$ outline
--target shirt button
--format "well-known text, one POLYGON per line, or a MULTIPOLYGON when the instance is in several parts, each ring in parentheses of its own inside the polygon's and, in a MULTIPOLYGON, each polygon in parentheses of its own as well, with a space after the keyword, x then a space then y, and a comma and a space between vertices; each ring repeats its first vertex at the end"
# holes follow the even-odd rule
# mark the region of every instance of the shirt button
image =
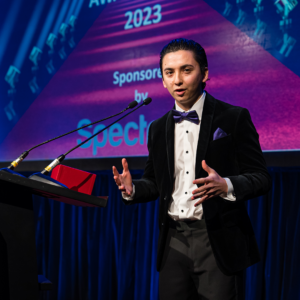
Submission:
POLYGON ((188 133, 188 131, 185 132, 188 133))
POLYGON ((187 192, 184 193, 187 194, 187 192))
POLYGON ((186 173, 187 174, 189 174, 188 170, 186 173))
POLYGON ((182 214, 184 211, 185 210, 181 210, 182 214))
POLYGON ((188 151, 185 152, 188 153, 188 151))

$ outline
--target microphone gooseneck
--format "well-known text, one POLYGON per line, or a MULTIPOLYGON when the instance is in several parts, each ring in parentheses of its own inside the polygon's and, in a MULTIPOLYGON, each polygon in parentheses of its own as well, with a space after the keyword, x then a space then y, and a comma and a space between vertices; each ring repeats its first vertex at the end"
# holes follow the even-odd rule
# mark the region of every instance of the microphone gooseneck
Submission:
POLYGON ((126 111, 126 110, 131 109, 138 105, 138 102, 136 101, 132 101, 125 109, 120 112, 116 114, 97 121, 91 123, 83 126, 61 135, 54 138, 50 139, 31 148, 22 153, 17 159, 13 161, 7 169, 14 170, 15 166, 16 167, 28 156, 29 152, 36 148, 55 140, 70 134, 79 130, 98 123, 114 117, 119 115, 126 111))
MULTIPOLYGON (((133 110, 123 116, 107 126, 103 129, 99 131, 87 139, 82 142, 71 149, 64 154, 61 155, 48 165, 41 173, 45 175, 49 175, 48 174, 51 170, 62 162, 67 155, 87 142, 96 136, 116 123, 135 111, 141 107, 145 105, 148 105, 153 100, 149 97, 143 101, 143 103, 133 110)), ((137 104, 133 105, 136 106, 137 104)))

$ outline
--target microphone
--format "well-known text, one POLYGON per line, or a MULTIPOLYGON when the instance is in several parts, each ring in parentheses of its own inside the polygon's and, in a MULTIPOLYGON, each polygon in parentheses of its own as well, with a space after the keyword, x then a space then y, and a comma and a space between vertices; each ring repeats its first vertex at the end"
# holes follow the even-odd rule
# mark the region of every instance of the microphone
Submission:
POLYGON ((151 103, 152 101, 153 100, 149 97, 147 98, 144 100, 143 99, 144 105, 147 105, 151 103))
MULTIPOLYGON (((65 158, 67 155, 87 142, 94 137, 110 127, 114 124, 121 120, 141 107, 149 104, 152 102, 152 99, 149 97, 145 99, 141 105, 136 108, 120 118, 115 121, 107 126, 103 129, 99 131, 90 137, 63 154, 58 157, 47 166, 40 174, 47 175, 53 170, 53 168, 60 164, 65 158)), ((39 174, 38 173, 34 175, 36 176, 39 174)), ((35 179, 36 181, 36 177, 31 179, 35 179)))
POLYGON ((121 112, 123 112, 127 110, 127 109, 131 109, 137 106, 138 104, 139 103, 135 100, 131 102, 126 109, 121 112))
MULTIPOLYGON (((9 167, 1 169, 1 170, 6 171, 11 173, 15 173, 10 171, 8 170, 14 170, 15 166, 16 167, 28 156, 29 152, 36 148, 55 140, 70 134, 74 132, 87 127, 98 123, 114 117, 119 115, 126 111, 135 107, 139 104, 138 103, 137 101, 132 101, 125 109, 120 112, 116 114, 97 121, 91 123, 61 135, 46 141, 35 146, 24 152, 15 160, 11 163, 9 167)), ((145 99, 146 100, 149 98, 145 99)))

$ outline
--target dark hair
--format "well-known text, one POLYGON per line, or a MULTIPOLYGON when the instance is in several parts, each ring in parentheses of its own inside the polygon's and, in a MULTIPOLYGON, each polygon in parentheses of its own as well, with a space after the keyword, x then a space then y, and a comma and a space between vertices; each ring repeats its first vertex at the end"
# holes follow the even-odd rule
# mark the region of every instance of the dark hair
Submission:
MULTIPOLYGON (((181 50, 188 50, 193 52, 195 60, 197 61, 200 67, 201 74, 204 75, 205 71, 208 67, 207 59, 205 51, 203 47, 195 41, 182 38, 178 38, 180 39, 175 39, 170 42, 165 46, 163 48, 161 52, 160 53, 160 69, 163 76, 162 63, 162 61, 165 55, 169 53, 174 52, 181 50)), ((203 82, 202 85, 202 89, 204 89, 207 83, 203 82)))

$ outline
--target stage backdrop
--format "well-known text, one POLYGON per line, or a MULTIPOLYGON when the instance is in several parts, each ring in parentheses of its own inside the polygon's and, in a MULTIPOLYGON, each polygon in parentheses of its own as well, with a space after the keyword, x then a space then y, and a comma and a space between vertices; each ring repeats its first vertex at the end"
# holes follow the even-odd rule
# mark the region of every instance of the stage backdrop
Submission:
MULTIPOLYGON (((218 99, 249 109, 254 123, 260 136, 260 142, 263 150, 300 149, 300 108, 298 104, 300 97, 300 71, 299 48, 300 7, 296 1, 278 1, 269 3, 258 1, 223 1, 183 0, 174 1, 84 0, 26 1, 27 6, 20 0, 15 0, 2 5, 7 13, 1 12, 3 21, 0 37, 4 43, 0 53, 1 73, 5 79, 1 84, 2 106, 0 160, 5 161, 12 160, 25 150, 38 143, 96 120, 119 112, 134 100, 140 102, 147 97, 151 97, 153 102, 120 122, 69 155, 68 158, 81 158, 147 155, 147 131, 151 122, 165 114, 172 108, 174 101, 162 84, 162 77, 159 67, 159 53, 164 45, 173 39, 182 37, 198 41, 207 51, 210 79, 206 90, 218 99), (9 35, 9 28, 20 35, 18 40, 9 35), (23 27, 17 23, 22 16, 23 27), (13 26, 13 22, 18 25, 18 30, 13 26)), ((55 158, 101 129, 105 127, 106 122, 85 129, 33 151, 28 158, 36 160, 55 158)))

